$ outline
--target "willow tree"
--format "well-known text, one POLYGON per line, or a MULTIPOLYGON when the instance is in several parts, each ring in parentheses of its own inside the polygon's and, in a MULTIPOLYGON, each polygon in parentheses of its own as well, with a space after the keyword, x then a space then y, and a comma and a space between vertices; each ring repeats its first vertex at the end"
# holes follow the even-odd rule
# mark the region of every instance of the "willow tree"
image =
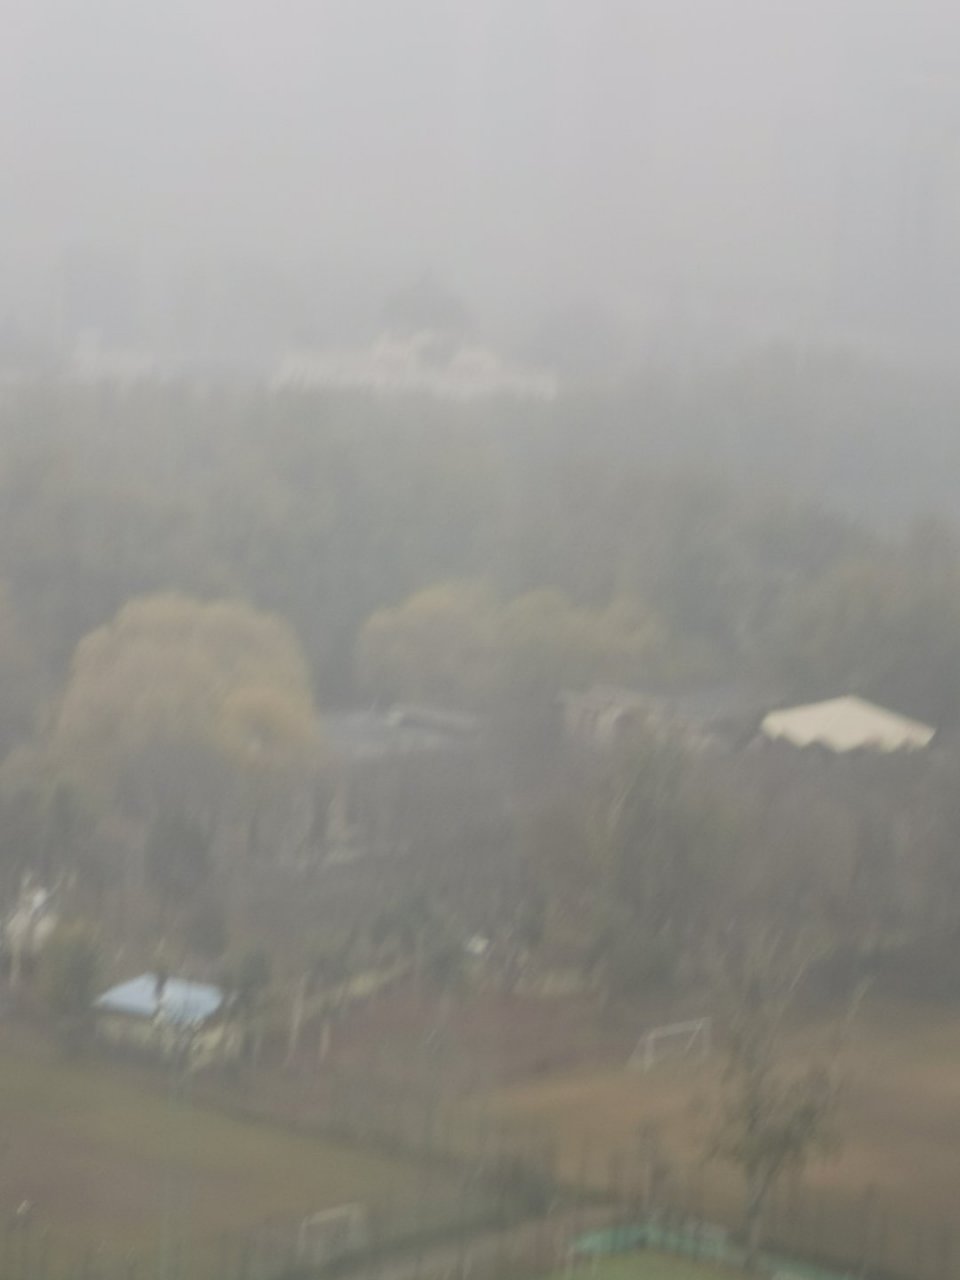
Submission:
POLYGON ((50 749, 66 773, 77 777, 125 815, 150 827, 173 813, 211 829, 240 823, 245 831, 248 851, 259 852, 267 806, 283 812, 318 764, 316 721, 308 674, 296 637, 286 623, 237 600, 204 601, 171 594, 141 598, 128 603, 109 623, 86 636, 79 645, 50 732, 50 749))

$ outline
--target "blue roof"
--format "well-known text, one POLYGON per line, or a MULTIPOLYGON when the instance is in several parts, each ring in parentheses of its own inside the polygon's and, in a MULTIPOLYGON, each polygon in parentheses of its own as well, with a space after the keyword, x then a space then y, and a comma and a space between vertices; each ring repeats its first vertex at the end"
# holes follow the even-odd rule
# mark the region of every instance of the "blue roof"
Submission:
POLYGON ((218 987, 176 979, 166 979, 159 1000, 156 974, 148 973, 111 988, 95 1001, 95 1008, 152 1019, 158 1016, 175 1025, 192 1026, 200 1024, 217 1012, 224 1002, 224 994, 218 987))

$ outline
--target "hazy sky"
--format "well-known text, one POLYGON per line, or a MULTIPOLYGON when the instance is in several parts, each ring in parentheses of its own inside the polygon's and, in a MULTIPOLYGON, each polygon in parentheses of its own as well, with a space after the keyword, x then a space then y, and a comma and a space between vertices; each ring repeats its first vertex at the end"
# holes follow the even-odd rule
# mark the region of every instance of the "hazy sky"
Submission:
POLYGON ((960 23, 956 4, 932 0, 0 0, 0 161, 3 167, 0 263, 49 260, 69 241, 124 245, 147 264, 233 253, 311 262, 386 289, 425 266, 433 268, 490 311, 525 311, 589 297, 637 313, 649 291, 671 291, 681 308, 689 290, 706 306, 815 312, 824 289, 860 290, 874 254, 887 261, 922 216, 909 203, 946 202, 943 221, 955 224, 958 124, 956 62, 960 23))

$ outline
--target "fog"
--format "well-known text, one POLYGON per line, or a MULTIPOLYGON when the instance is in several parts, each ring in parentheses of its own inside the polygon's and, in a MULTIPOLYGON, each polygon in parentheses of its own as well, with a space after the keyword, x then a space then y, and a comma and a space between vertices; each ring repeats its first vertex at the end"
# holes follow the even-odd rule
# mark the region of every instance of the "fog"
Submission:
POLYGON ((960 235, 957 130, 960 113, 955 54, 960 20, 943 0, 565 0, 280 0, 168 0, 6 0, 0 64, 0 158, 5 178, 0 213, 0 265, 8 318, 47 324, 65 251, 110 253, 137 279, 127 335, 158 342, 175 324, 177 290, 198 275, 269 278, 313 298, 302 334, 280 333, 273 340, 332 338, 374 325, 385 296, 426 270, 464 298, 482 328, 512 342, 526 341, 547 316, 576 308, 607 316, 635 350, 704 348, 717 341, 854 340, 917 352, 946 350, 956 335, 960 235))
POLYGON ((960 1278, 960 369, 960 4, 946 0, 0 0, 0 1222, 0 1280, 743 1280, 756 1277, 960 1278))

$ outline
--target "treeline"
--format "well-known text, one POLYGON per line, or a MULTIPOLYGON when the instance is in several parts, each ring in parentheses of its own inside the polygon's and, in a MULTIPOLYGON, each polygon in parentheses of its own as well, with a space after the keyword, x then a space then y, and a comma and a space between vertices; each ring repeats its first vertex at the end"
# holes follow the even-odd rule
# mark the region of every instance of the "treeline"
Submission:
MULTIPOLYGON (((960 551, 951 525, 935 516, 883 532, 884 485, 877 487, 875 526, 810 501, 749 464, 761 412, 745 407, 739 474, 685 465, 665 435, 676 420, 673 401, 579 396, 551 406, 448 406, 433 401, 172 386, 118 391, 40 384, 5 392, 0 411, 0 879, 9 893, 27 866, 50 879, 69 867, 99 919, 115 899, 149 901, 158 933, 175 931, 214 952, 241 931, 222 870, 263 866, 277 850, 317 852, 331 801, 322 711, 359 702, 426 701, 481 712, 501 735, 496 762, 529 792, 519 803, 551 837, 544 873, 539 835, 521 841, 532 857, 516 865, 517 833, 478 791, 468 823, 463 793, 434 799, 443 821, 417 841, 446 855, 467 829, 483 832, 484 858, 520 879, 514 915, 486 904, 491 929, 508 918, 509 954, 521 938, 585 958, 611 981, 691 962, 706 912, 765 914, 805 895, 833 936, 916 936, 930 921, 953 920, 955 811, 950 753, 911 790, 893 765, 885 775, 775 779, 758 790, 756 760, 741 775, 707 777, 703 766, 652 759, 629 782, 638 817, 631 831, 586 829, 613 783, 517 769, 554 741, 557 693, 601 680, 670 691, 747 681, 791 700, 857 692, 950 730, 960 721, 960 551)), ((770 429, 766 452, 799 450, 813 393, 791 377, 763 387, 770 429), (785 432, 770 405, 794 422, 785 432)), ((863 403, 844 436, 850 379, 819 387, 810 440, 824 442, 832 415, 835 451, 863 435, 863 403)), ((717 386, 716 420, 731 441, 738 382, 717 386)), ((686 443, 710 432, 709 406, 690 392, 686 443)), ((485 926, 475 900, 461 905, 471 928, 485 926)))
MULTIPOLYGON (((597 442, 639 457, 699 463, 755 484, 788 485, 885 529, 895 529, 919 513, 955 509, 956 478, 960 471, 960 437, 957 432, 960 386, 955 371, 935 366, 906 366, 855 352, 786 345, 768 348, 709 369, 648 370, 605 396, 597 442)), ((565 416, 572 435, 599 418, 593 396, 569 401, 565 416)))
POLYGON ((960 871, 956 753, 886 757, 870 753, 844 758, 777 750, 699 755, 639 736, 610 759, 569 764, 530 810, 523 840, 530 898, 541 903, 537 947, 576 962, 612 997, 704 986, 720 951, 765 931, 773 938, 801 939, 817 961, 824 992, 835 994, 873 976, 912 991, 955 997, 960 983, 956 943, 960 920, 960 871))
MULTIPOLYGON (((388 631, 414 627, 418 649, 430 652, 423 615, 432 610, 438 628, 465 627, 479 636, 522 632, 549 645, 565 629, 577 653, 556 676, 582 682, 592 675, 583 648, 597 648, 596 674, 672 686, 749 676, 801 697, 856 690, 945 725, 960 715, 960 556, 951 528, 932 519, 885 537, 793 494, 788 485, 760 481, 745 454, 738 479, 653 459, 650 418, 661 412, 664 433, 674 419, 655 404, 633 410, 634 435, 604 398, 549 407, 452 407, 415 399, 384 402, 360 396, 284 396, 177 388, 115 392, 51 386, 6 393, 0 416, 0 581, 4 589, 0 639, 7 668, 4 746, 27 730, 39 704, 59 691, 77 642, 136 596, 174 590, 200 598, 239 598, 286 618, 301 641, 321 704, 345 703, 371 691, 398 694, 406 683, 428 695, 475 702, 484 681, 474 672, 416 673, 417 655, 385 657, 388 631)), ((787 432, 771 412, 768 432, 796 451, 806 421, 787 432)), ((479 644, 472 662, 492 661, 479 644)))

